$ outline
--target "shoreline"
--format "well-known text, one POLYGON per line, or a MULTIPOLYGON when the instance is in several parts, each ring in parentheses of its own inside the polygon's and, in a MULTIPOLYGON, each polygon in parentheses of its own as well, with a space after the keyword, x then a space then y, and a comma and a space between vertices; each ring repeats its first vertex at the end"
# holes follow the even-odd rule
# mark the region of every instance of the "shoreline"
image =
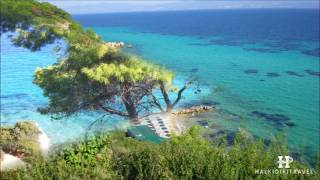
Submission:
POLYGON ((170 134, 180 135, 184 133, 187 128, 182 122, 186 117, 190 116, 192 117, 196 115, 201 113, 205 113, 211 111, 215 109, 216 108, 212 106, 198 105, 199 106, 194 106, 187 108, 182 109, 178 109, 172 112, 166 112, 154 113, 146 116, 139 119, 139 123, 138 124, 147 126, 157 134, 161 137, 168 138, 172 135, 170 134))
POLYGON ((166 112, 163 112, 159 113, 154 113, 139 119, 139 123, 136 125, 143 125, 147 126, 159 136, 164 138, 168 138, 171 137, 171 134, 181 135, 183 133, 184 127, 183 129, 183 124, 176 119, 175 115, 174 115, 171 113, 166 112))

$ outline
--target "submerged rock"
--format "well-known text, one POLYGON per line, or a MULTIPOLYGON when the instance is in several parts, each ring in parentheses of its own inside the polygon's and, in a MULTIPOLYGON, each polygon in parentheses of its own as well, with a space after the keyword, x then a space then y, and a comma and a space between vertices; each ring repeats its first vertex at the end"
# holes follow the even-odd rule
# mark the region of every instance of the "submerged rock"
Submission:
POLYGON ((209 125, 208 121, 204 120, 201 120, 197 121, 199 125, 204 126, 202 127, 208 128, 209 126, 209 125))
POLYGON ((199 71, 198 68, 193 68, 189 71, 192 72, 194 73, 199 71))
POLYGON ((300 74, 299 74, 293 71, 286 71, 287 74, 292 76, 303 77, 305 76, 300 74))
POLYGON ((214 39, 209 41, 213 44, 221 45, 234 46, 242 46, 248 44, 255 43, 249 40, 247 40, 241 39, 243 40, 237 39, 223 38, 225 39, 214 39))
POLYGON ((280 75, 280 74, 273 72, 268 72, 267 75, 269 77, 279 77, 280 75))
POLYGON ((281 51, 296 50, 297 50, 302 47, 298 44, 294 44, 282 41, 277 41, 279 42, 270 42, 264 43, 264 46, 269 47, 276 50, 281 51))
POLYGON ((224 127, 222 125, 214 124, 213 124, 209 126, 211 127, 209 128, 214 129, 220 129, 224 127))
POLYGON ((279 129, 281 129, 285 127, 290 127, 295 126, 295 124, 291 122, 289 122, 290 118, 284 115, 280 114, 271 114, 263 112, 257 111, 252 111, 251 114, 252 115, 258 118, 265 119, 263 120, 271 121, 274 126, 279 129))
POLYGON ((296 125, 292 122, 286 122, 285 124, 290 127, 292 127, 296 125))
POLYGON ((214 44, 210 43, 190 43, 187 45, 194 46, 210 46, 214 44))
POLYGON ((312 56, 319 57, 320 57, 320 48, 314 48, 316 49, 308 50, 301 51, 301 53, 312 56))
POLYGON ((307 69, 304 71, 310 75, 317 76, 319 76, 320 78, 320 72, 315 71, 308 69, 307 69))
POLYGON ((258 70, 254 69, 248 69, 243 71, 245 72, 243 73, 248 74, 257 74, 258 72, 258 70))
POLYGON ((220 103, 215 101, 209 100, 201 100, 200 104, 202 105, 209 106, 213 106, 211 107, 218 105, 220 105, 220 103))
POLYGON ((265 53, 277 53, 282 52, 280 50, 272 48, 243 48, 244 50, 249 51, 253 51, 265 53))
POLYGON ((0 98, 17 98, 15 99, 25 98, 29 96, 28 94, 22 93, 17 93, 15 94, 1 95, 0 98))
POLYGON ((258 111, 252 111, 252 114, 256 116, 257 117, 262 118, 273 121, 287 121, 291 118, 286 117, 285 115, 277 114, 270 114, 258 111))

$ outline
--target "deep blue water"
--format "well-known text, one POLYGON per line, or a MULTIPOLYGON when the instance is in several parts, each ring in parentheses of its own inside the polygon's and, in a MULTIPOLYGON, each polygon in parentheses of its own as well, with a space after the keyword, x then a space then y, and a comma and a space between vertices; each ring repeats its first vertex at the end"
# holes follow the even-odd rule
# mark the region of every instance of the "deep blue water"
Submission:
MULTIPOLYGON (((319 151, 319 112, 319 89, 320 85, 319 62, 319 10, 259 9, 261 10, 224 10, 202 11, 159 12, 82 15, 74 15, 75 19, 87 28, 92 28, 106 41, 123 41, 128 44, 132 44, 134 48, 125 48, 124 50, 136 53, 155 63, 165 66, 176 72, 178 85, 182 84, 184 79, 190 76, 197 76, 202 92, 198 95, 189 90, 184 96, 181 106, 200 103, 215 104, 219 110, 190 119, 185 122, 187 126, 197 124, 199 120, 208 122, 213 131, 220 130, 234 130, 240 127, 245 129, 257 136, 272 139, 279 133, 286 136, 285 142, 293 149, 311 157, 319 151)), ((31 83, 35 68, 46 66, 55 62, 56 58, 52 52, 52 46, 47 46, 39 52, 32 53, 22 48, 13 47, 3 35, 1 41, 1 124, 11 124, 23 119, 31 119, 37 121, 55 142, 62 142, 85 132, 87 126, 101 114, 87 112, 87 113, 58 121, 51 120, 49 116, 43 116, 36 112, 37 107, 47 104, 47 99, 43 97, 41 89, 31 83)), ((105 128, 125 128, 128 122, 111 117, 106 117, 105 128)))
MULTIPOLYGON (((215 36, 221 37, 221 40, 212 39, 212 42, 216 44, 218 43, 234 45, 239 45, 267 40, 276 41, 281 48, 290 49, 298 48, 298 46, 290 46, 290 42, 299 41, 314 41, 318 42, 319 38, 319 11, 315 10, 299 9, 295 10, 285 9, 280 10, 278 9, 259 9, 255 10, 223 10, 191 11, 165 12, 131 13, 107 14, 81 15, 74 16, 74 18, 86 26, 111 27, 129 27, 140 32, 151 32, 159 34, 163 34, 183 36, 192 36, 200 38, 205 38, 215 36)), ((273 47, 277 45, 269 45, 273 47)))

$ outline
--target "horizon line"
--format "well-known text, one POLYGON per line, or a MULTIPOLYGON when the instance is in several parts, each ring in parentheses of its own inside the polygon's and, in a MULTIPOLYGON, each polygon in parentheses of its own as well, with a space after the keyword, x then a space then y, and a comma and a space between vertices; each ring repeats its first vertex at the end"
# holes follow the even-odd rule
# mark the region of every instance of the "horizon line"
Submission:
MULTIPOLYGON (((242 10, 316 10, 320 9, 320 8, 305 8, 307 7, 301 8, 288 8, 283 7, 279 8, 233 8, 225 9, 221 8, 213 9, 188 9, 170 10, 162 10, 136 11, 130 11, 112 12, 107 12, 89 13, 69 13, 72 15, 91 15, 108 14, 121 14, 140 13, 148 13, 167 12, 180 12, 199 11, 223 11, 242 10)), ((320 15, 320 12, 319 13, 320 15)))
POLYGON ((38 0, 41 2, 47 2, 56 6, 66 11, 71 14, 75 15, 80 14, 92 14, 115 13, 147 12, 187 11, 196 10, 218 10, 241 9, 320 9, 319 5, 319 1, 313 0, 302 1, 300 0, 295 1, 281 0, 277 1, 273 0, 269 1, 263 0, 236 0, 232 1, 228 0, 199 1, 189 0, 185 1, 177 0, 152 0, 146 1, 140 0, 135 0, 125 1, 121 0, 117 1, 111 0, 107 0, 77 1, 68 1, 46 0, 38 0))

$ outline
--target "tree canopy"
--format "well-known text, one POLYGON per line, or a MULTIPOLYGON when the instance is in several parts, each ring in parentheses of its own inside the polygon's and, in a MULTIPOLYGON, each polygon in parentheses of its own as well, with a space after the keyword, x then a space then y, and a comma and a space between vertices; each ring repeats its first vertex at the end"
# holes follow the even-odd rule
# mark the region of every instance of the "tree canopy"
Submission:
POLYGON ((181 98, 181 94, 186 87, 184 86, 179 93, 174 104, 168 98, 168 88, 171 84, 175 76, 173 72, 162 67, 148 62, 136 56, 125 54, 120 49, 113 47, 107 45, 92 29, 84 30, 81 25, 73 21, 70 15, 64 11, 51 4, 38 2, 34 0, 3 0, 1 3, 1 32, 15 32, 12 38, 13 43, 17 46, 21 46, 34 51, 40 50, 43 45, 56 43, 59 38, 67 43, 67 49, 63 56, 53 65, 43 68, 38 68, 35 75, 34 82, 43 89, 45 96, 49 97, 49 105, 46 107, 39 108, 40 112, 45 113, 69 115, 84 110, 103 110, 109 113, 129 117, 134 119, 138 117, 138 113, 144 109, 149 109, 143 105, 155 106, 163 110, 159 102, 158 98, 153 95, 153 91, 160 87, 169 111, 181 98))

